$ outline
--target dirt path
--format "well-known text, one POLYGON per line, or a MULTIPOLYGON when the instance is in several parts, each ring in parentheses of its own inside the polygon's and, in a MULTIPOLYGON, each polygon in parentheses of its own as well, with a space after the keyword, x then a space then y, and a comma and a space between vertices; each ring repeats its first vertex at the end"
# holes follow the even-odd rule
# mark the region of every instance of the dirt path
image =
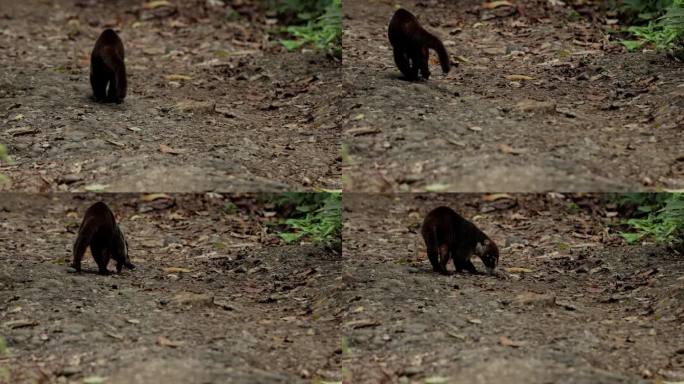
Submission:
POLYGON ((424 27, 441 36, 455 63, 459 56, 468 60, 445 76, 433 62, 433 76, 428 82, 410 83, 399 79, 385 31, 396 2, 349 0, 344 2, 345 17, 344 50, 344 76, 347 93, 343 109, 346 147, 345 189, 356 191, 571 191, 640 190, 684 187, 684 160, 681 149, 684 143, 684 65, 655 54, 628 54, 606 38, 605 16, 592 23, 567 6, 552 7, 542 0, 513 3, 522 4, 518 11, 510 7, 482 10, 480 1, 405 1, 400 4, 418 15, 424 27), (506 77, 520 75, 532 78, 525 80, 506 77))
MULTIPOLYGON (((339 282, 339 257, 310 246, 285 247, 262 226, 266 210, 245 196, 232 200, 238 208, 230 213, 223 211, 228 198, 186 195, 146 203, 137 195, 110 195, 103 197, 117 214, 126 233, 136 270, 105 277, 90 273, 68 274, 64 265, 82 214, 95 196, 66 196, 4 195, 0 207, 0 265, 0 332, 10 352, 0 354, 0 383, 30 383, 79 382, 92 376, 105 377, 107 383, 199 383, 220 382, 243 383, 286 383, 340 380, 339 282), (171 267, 189 269, 185 272, 163 270, 171 267)), ((83 268, 94 273, 96 266, 90 258, 83 268)))
POLYGON ((140 1, 4 1, 0 2, 0 143, 6 144, 15 164, 0 166, 0 173, 10 177, 12 182, 0 188, 16 191, 74 191, 93 190, 116 191, 266 191, 340 188, 339 133, 336 103, 341 77, 340 65, 318 53, 286 53, 268 32, 276 27, 255 1, 242 1, 240 6, 207 8, 204 2, 176 2, 178 6, 144 10, 140 1), (119 29, 125 46, 129 85, 128 97, 122 105, 105 105, 92 102, 89 80, 89 54, 98 35, 107 25, 119 29))
POLYGON ((346 339, 342 363, 351 382, 402 383, 637 383, 658 378, 676 382, 684 380, 684 260, 671 251, 651 245, 627 247, 610 231, 605 211, 591 198, 573 199, 557 196, 520 195, 487 202, 480 196, 458 195, 419 195, 377 196, 345 194, 344 267, 345 292, 352 298, 344 312, 343 333, 346 339), (448 205, 470 217, 501 246, 501 268, 525 268, 532 271, 511 274, 508 280, 464 274, 446 277, 432 273, 418 229, 421 220, 429 210, 440 205, 448 205))

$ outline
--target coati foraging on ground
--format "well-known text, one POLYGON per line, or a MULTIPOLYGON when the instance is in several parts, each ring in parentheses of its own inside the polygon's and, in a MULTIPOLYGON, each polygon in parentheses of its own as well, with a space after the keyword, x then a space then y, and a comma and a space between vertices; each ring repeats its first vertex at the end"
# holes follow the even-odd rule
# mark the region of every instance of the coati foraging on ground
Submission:
POLYGON ((430 77, 430 72, 428 67, 429 49, 433 49, 437 52, 442 69, 445 74, 449 72, 450 68, 450 62, 448 54, 440 39, 427 31, 421 26, 415 16, 405 9, 398 9, 394 14, 390 22, 388 30, 388 36, 394 52, 394 60, 399 69, 407 80, 417 80, 420 74, 426 80, 430 77))
POLYGON ((127 84, 126 73, 124 59, 124 49, 122 41, 116 33, 111 29, 106 29, 101 34, 97 40, 91 55, 90 76, 90 80, 95 100, 99 101, 121 103, 126 96, 127 84))
POLYGON ((472 273, 478 273, 470 259, 473 254, 479 256, 486 267, 489 274, 493 274, 497 265, 499 256, 498 248, 492 240, 472 223, 464 218, 448 207, 438 207, 431 211, 425 218, 421 228, 421 233, 427 247, 427 254, 435 272, 448 275, 447 268, 449 257, 453 260, 456 271, 466 270, 472 273))
POLYGON ((109 262, 110 258, 116 261, 116 268, 119 274, 124 266, 130 269, 136 268, 130 261, 128 253, 128 246, 123 233, 117 224, 114 216, 112 212, 106 204, 102 202, 97 202, 88 208, 78 231, 78 235, 73 247, 73 257, 71 266, 77 271, 81 271, 81 261, 87 247, 90 247, 91 252, 98 266, 99 274, 106 275, 109 273, 107 266, 109 262))

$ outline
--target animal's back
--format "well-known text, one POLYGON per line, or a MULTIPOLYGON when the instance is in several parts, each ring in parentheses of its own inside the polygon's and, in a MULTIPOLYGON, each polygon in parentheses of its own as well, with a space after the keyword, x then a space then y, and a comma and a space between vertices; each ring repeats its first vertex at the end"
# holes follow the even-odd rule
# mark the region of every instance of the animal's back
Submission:
POLYGON ((406 40, 412 39, 414 34, 412 30, 419 24, 415 16, 405 9, 401 8, 395 12, 390 22, 388 30, 388 35, 390 42, 393 46, 401 46, 406 44, 406 40))
POLYGON ((425 218, 421 231, 425 240, 436 241, 438 245, 446 244, 453 245, 468 242, 472 239, 479 238, 478 234, 479 230, 469 221, 464 218, 452 209, 446 206, 442 206, 432 210, 425 218))

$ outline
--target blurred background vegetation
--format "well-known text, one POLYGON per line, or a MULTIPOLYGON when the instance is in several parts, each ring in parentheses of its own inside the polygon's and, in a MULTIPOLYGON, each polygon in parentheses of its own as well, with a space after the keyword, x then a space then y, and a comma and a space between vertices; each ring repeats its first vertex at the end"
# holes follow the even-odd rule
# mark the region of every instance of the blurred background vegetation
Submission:
POLYGON ((268 8, 286 25, 281 31, 289 37, 280 40, 281 44, 289 50, 296 50, 306 46, 311 46, 325 51, 335 58, 341 58, 342 54, 341 40, 342 36, 342 0, 265 0, 268 8))
POLYGON ((610 198, 618 207, 625 219, 622 224, 627 227, 620 235, 630 243, 635 243, 645 239, 653 240, 660 243, 669 243, 675 246, 680 251, 684 251, 684 193, 631 193, 614 195, 610 198))
POLYGON ((684 0, 611 0, 612 6, 618 13, 623 22, 631 26, 626 30, 632 37, 621 42, 629 49, 634 50, 650 45, 679 59, 684 61, 684 0))
POLYGON ((269 197, 270 202, 275 205, 280 216, 271 228, 288 244, 297 243, 303 241, 310 241, 316 244, 321 244, 341 254, 342 244, 342 194, 337 192, 303 193, 294 192, 277 194, 269 197))

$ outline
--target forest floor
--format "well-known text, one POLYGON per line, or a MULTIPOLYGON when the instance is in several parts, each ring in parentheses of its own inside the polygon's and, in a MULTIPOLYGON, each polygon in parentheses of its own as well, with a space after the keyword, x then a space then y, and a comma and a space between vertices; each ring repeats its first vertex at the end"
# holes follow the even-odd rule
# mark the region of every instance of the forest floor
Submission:
POLYGON ((447 191, 462 192, 517 191, 580 191, 684 189, 684 158, 681 150, 684 133, 684 65, 658 53, 628 53, 605 32, 614 26, 610 18, 595 9, 552 6, 545 0, 508 2, 518 6, 484 9, 480 0, 453 1, 407 0, 399 3, 417 16, 424 27, 442 38, 454 64, 461 64, 443 76, 432 51, 432 77, 426 82, 404 82, 394 63, 386 29, 397 3, 390 0, 348 0, 344 2, 344 64, 345 100, 342 108, 345 149, 344 160, 345 189, 353 191, 447 191))
POLYGON ((258 1, 234 2, 240 5, 208 7, 204 1, 172 2, 178 5, 145 9, 142 1, 4 1, 0 5, 0 122, 0 142, 6 146, 14 164, 0 166, 0 172, 12 180, 0 188, 16 191, 163 191, 167 192, 311 190, 317 188, 340 188, 339 132, 336 96, 340 94, 341 65, 322 53, 287 53, 272 32, 280 26, 265 14, 258 1), (100 32, 108 26, 118 30, 125 46, 129 93, 122 105, 94 103, 89 80, 89 55, 100 32))
POLYGON ((65 261, 70 259, 72 243, 84 210, 97 198, 92 195, 25 195, 5 194, 0 204, 0 229, 0 338, 0 383, 104 382, 108 383, 286 383, 340 380, 340 353, 339 256, 313 246, 284 246, 275 235, 266 230, 265 223, 274 212, 249 195, 230 199, 221 196, 193 195, 142 197, 138 195, 101 195, 116 214, 127 236, 135 270, 109 276, 97 276, 95 262, 87 255, 82 274, 68 273, 65 261))
MULTIPOLYGON (((673 251, 651 244, 627 246, 610 225, 615 223, 614 212, 603 208, 594 197, 551 195, 404 195, 392 196, 344 194, 344 295, 349 297, 344 313, 343 375, 352 383, 572 383, 577 384, 663 382, 683 382, 684 378, 684 259, 673 251), (503 277, 463 274, 444 276, 432 272, 418 228, 427 211, 441 205, 448 205, 472 220, 501 247, 500 269, 505 272, 503 277)), ((473 263, 483 271, 478 259, 473 263)))

